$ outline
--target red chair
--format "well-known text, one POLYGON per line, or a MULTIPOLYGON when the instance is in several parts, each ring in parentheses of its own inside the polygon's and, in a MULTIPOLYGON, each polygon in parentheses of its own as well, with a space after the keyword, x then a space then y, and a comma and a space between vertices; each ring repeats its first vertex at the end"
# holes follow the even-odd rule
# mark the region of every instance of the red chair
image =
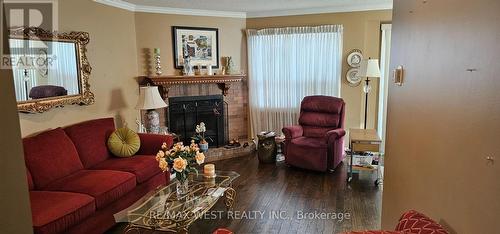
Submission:
POLYGON ((331 171, 337 167, 344 158, 343 145, 343 139, 345 135, 344 125, 345 105, 344 101, 340 98, 325 96, 308 96, 302 100, 299 121, 299 125, 295 126, 284 127, 282 131, 285 135, 285 147, 286 163, 293 166, 318 171, 331 171))
POLYGON ((439 224, 425 215, 413 210, 411 210, 404 213, 401 217, 395 231, 370 231, 352 232, 342 233, 345 234, 411 234, 449 234, 449 232, 447 231, 439 224))

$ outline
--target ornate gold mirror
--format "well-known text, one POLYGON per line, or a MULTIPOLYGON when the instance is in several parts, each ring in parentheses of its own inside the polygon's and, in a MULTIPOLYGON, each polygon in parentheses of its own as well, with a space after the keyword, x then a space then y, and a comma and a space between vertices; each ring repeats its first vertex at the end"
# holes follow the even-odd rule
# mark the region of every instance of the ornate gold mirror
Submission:
POLYGON ((86 55, 86 47, 89 42, 89 34, 85 32, 75 32, 65 33, 49 32, 39 28, 21 28, 10 30, 9 46, 10 48, 10 62, 13 72, 18 109, 20 112, 35 113, 40 113, 55 107, 59 107, 76 104, 83 105, 89 105, 94 103, 94 96, 90 89, 89 78, 92 70, 86 55))

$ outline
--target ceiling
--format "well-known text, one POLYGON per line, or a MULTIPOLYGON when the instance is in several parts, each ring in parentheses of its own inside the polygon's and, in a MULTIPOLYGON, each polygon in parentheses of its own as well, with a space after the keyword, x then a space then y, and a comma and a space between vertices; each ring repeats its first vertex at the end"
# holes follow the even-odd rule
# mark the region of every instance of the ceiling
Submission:
POLYGON ((101 3, 134 11, 177 14, 200 15, 215 16, 238 17, 244 18, 249 17, 260 17, 290 15, 309 14, 335 12, 341 12, 388 9, 392 9, 392 0, 93 0, 101 3))

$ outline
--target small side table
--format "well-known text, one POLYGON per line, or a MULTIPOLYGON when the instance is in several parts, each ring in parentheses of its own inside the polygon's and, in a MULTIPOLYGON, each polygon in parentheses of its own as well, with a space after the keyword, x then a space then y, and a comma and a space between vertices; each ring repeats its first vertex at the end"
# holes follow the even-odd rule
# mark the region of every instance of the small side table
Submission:
POLYGON ((258 139, 258 144, 257 153, 259 161, 259 162, 264 163, 275 163, 276 161, 277 149, 275 138, 277 133, 269 131, 271 132, 262 132, 257 135, 258 139))
MULTIPOLYGON (((350 154, 350 160, 348 174, 347 182, 352 181, 353 167, 357 167, 357 169, 361 169, 363 167, 358 167, 357 165, 353 165, 353 161, 354 153, 357 152, 363 153, 366 152, 379 152, 380 148, 381 140, 377 133, 375 129, 349 129, 349 147, 351 151, 350 154)), ((377 170, 378 173, 380 164, 376 166, 377 167, 372 169, 368 168, 362 170, 372 170, 370 171, 377 170)), ((375 181, 375 185, 379 185, 379 179, 377 174, 377 180, 375 181)))

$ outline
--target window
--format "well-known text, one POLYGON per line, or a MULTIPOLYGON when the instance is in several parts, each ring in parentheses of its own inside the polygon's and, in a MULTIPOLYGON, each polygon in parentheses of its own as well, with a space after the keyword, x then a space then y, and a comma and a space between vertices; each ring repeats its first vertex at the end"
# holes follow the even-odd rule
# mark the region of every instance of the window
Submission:
POLYGON ((252 130, 254 134, 263 131, 273 130, 279 132, 283 126, 296 124, 301 101, 305 96, 316 95, 340 96, 340 88, 342 57, 342 32, 343 28, 340 24, 314 27, 295 27, 254 30, 247 30, 248 40, 249 74, 249 95, 252 130))

